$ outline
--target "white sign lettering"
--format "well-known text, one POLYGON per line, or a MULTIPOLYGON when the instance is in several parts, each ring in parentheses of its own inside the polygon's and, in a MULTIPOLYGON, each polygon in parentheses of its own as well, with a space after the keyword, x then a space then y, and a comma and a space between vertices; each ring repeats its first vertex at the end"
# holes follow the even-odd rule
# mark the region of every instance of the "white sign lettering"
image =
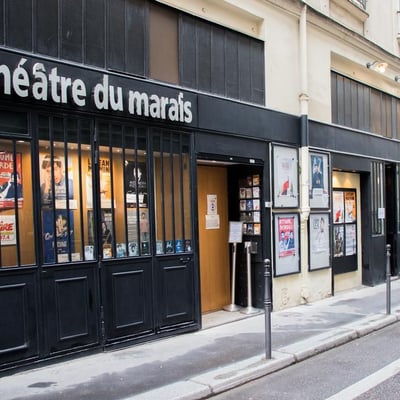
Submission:
POLYGON ((33 65, 31 71, 26 68, 27 59, 22 57, 14 70, 4 64, 0 66, 0 94, 9 95, 14 94, 22 98, 27 98, 31 96, 35 100, 44 102, 51 101, 57 104, 69 104, 80 107, 88 106, 91 100, 97 110, 109 110, 122 112, 126 109, 129 114, 140 116, 185 123, 191 123, 193 118, 191 101, 184 100, 184 94, 180 91, 177 97, 170 97, 127 89, 125 93, 123 87, 111 85, 109 75, 104 74, 101 81, 94 85, 93 89, 88 91, 85 82, 80 79, 76 79, 60 74, 56 66, 48 71, 43 63, 38 62, 33 65))

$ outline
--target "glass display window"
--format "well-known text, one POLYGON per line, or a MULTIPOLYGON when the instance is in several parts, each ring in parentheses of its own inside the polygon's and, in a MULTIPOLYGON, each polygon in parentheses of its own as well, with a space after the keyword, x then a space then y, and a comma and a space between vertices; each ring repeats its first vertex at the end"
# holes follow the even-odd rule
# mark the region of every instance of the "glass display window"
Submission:
POLYGON ((93 260, 95 256, 95 244, 89 242, 88 227, 93 226, 93 222, 84 211, 93 198, 93 186, 92 181, 87 179, 86 171, 90 170, 92 151, 91 137, 93 128, 90 120, 82 119, 39 116, 38 122, 39 138, 39 152, 38 156, 39 172, 41 220, 41 235, 42 259, 45 264, 54 263, 62 263, 86 260, 93 260))
POLYGON ((31 142, 23 140, 10 140, 0 139, 0 267, 13 267, 34 264, 36 260, 35 253, 35 238, 33 213, 31 151, 31 142))
POLYGON ((190 191, 190 138, 185 135, 172 132, 161 131, 154 135, 153 140, 154 177, 155 187, 156 235, 156 250, 157 254, 166 254, 192 251, 192 223, 190 191))

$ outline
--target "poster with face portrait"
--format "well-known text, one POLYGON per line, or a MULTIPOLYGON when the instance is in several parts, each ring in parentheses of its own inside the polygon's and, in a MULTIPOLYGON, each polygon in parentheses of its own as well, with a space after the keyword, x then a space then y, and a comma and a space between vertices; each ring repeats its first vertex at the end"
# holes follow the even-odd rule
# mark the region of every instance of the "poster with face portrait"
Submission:
POLYGON ((147 207, 147 180, 146 163, 137 163, 129 160, 125 162, 125 184, 126 202, 128 207, 137 207, 137 203, 140 207, 147 207))
POLYGON ((310 244, 309 254, 310 262, 309 269, 314 270, 329 267, 330 265, 330 244, 329 221, 329 214, 322 213, 320 214, 310 214, 309 220, 310 244))
POLYGON ((297 149, 288 147, 278 146, 273 146, 274 186, 274 208, 293 208, 298 206, 298 160, 297 149))
POLYGON ((14 208, 15 204, 15 198, 17 198, 18 208, 22 208, 23 204, 22 167, 22 153, 16 153, 16 157, 14 161, 14 155, 12 152, 4 151, 0 153, 0 209, 9 208, 14 208))
POLYGON ((310 184, 310 208, 329 208, 329 174, 328 155, 321 153, 310 153, 309 158, 310 162, 309 164, 310 174, 309 178, 310 184))
MULTIPOLYGON (((40 182, 41 202, 43 206, 52 206, 54 204, 56 209, 67 209, 67 199, 74 199, 74 193, 72 169, 72 164, 70 160, 68 160, 68 165, 66 165, 64 157, 53 154, 39 154, 40 166, 40 182)), ((76 202, 70 200, 68 206, 71 210, 77 208, 76 202)))
POLYGON ((275 214, 274 218, 275 256, 275 276, 285 275, 299 272, 300 265, 299 262, 300 258, 299 257, 299 229, 298 214, 275 214))

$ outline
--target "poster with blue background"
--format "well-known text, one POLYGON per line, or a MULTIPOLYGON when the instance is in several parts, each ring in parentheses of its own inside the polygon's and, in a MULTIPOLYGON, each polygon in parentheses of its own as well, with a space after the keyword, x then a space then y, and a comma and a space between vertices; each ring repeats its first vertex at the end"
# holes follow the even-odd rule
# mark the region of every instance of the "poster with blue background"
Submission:
POLYGON ((45 263, 64 262, 69 262, 69 253, 74 253, 74 234, 73 211, 63 210, 57 210, 55 211, 50 209, 42 211, 43 223, 43 241, 44 261, 45 263), (55 245, 54 236, 56 239, 56 248, 55 245))

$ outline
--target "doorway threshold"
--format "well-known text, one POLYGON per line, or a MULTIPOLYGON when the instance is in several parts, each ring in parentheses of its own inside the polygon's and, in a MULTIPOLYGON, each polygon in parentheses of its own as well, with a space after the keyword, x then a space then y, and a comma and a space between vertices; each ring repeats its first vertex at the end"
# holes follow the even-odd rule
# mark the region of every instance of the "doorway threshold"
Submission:
POLYGON ((263 309, 259 309, 260 313, 250 314, 245 314, 239 311, 232 312, 223 310, 219 310, 202 314, 202 330, 226 324, 240 320, 253 317, 259 315, 265 311, 263 309))

